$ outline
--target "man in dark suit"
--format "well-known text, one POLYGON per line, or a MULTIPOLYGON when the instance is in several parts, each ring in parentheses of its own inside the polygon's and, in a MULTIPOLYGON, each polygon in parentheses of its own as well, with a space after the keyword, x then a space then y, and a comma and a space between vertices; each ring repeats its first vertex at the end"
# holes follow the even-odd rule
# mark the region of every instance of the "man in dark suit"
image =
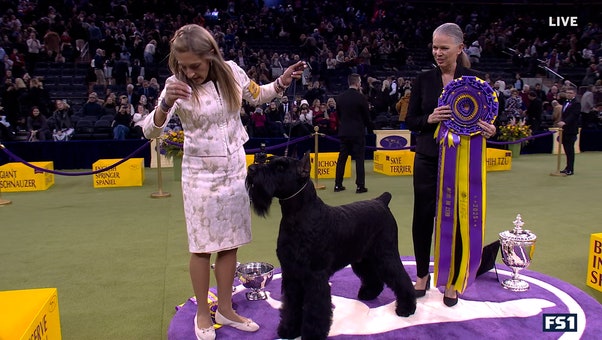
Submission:
POLYGON ((348 76, 348 82, 349 88, 338 96, 336 100, 339 121, 338 130, 338 135, 340 139, 340 150, 336 168, 335 186, 334 191, 339 192, 346 189, 342 184, 346 162, 350 154, 356 163, 356 193, 363 193, 368 191, 365 185, 365 172, 364 168, 365 148, 365 139, 366 129, 372 130, 372 126, 369 113, 369 105, 366 97, 360 92, 361 84, 361 78, 359 74, 354 73, 348 76))
POLYGON ((150 86, 150 84, 149 80, 145 79, 144 79, 142 83, 142 87, 138 88, 137 91, 138 98, 142 95, 146 96, 149 103, 154 103, 158 96, 158 93, 156 89, 150 86))
POLYGON ((529 95, 528 95, 530 102, 528 106, 526 111, 527 121, 527 125, 531 126, 532 131, 536 132, 540 131, 540 128, 543 110, 543 104, 541 100, 535 91, 530 91, 529 95))
POLYGON ((278 107, 279 112, 281 117, 285 117, 291 110, 292 107, 291 106, 289 102, 288 96, 283 96, 280 101, 280 105, 278 107))
POLYGON ((561 128, 563 129, 562 142, 566 156, 567 166, 560 172, 569 176, 574 174, 574 170, 575 150, 574 146, 578 133, 578 121, 581 110, 581 106, 579 102, 577 102, 575 98, 576 94, 576 88, 572 87, 565 90, 567 99, 563 105, 561 119, 557 124, 561 128))

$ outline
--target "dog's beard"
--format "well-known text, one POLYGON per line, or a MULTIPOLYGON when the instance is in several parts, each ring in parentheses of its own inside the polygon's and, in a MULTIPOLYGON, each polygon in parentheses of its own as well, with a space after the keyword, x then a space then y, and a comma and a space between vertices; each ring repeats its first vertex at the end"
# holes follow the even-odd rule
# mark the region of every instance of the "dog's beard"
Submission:
POLYGON ((252 208, 258 215, 263 217, 267 215, 269 211, 272 201, 273 197, 273 193, 275 189, 272 183, 264 181, 261 185, 255 183, 255 182, 259 183, 263 182, 257 180, 258 175, 253 178, 249 177, 248 176, 246 185, 248 190, 252 208))

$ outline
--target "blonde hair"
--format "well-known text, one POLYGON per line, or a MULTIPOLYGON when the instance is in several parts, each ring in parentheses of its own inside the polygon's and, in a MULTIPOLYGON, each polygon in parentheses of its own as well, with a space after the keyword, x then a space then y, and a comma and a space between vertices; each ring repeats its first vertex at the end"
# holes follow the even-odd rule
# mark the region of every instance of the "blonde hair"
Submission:
POLYGON ((391 85, 389 80, 385 79, 382 83, 381 92, 387 90, 385 89, 390 89, 390 85, 391 85))
POLYGON ((218 84, 220 93, 224 99, 229 111, 239 112, 242 100, 242 91, 233 74, 232 70, 225 62, 219 51, 219 46, 209 31, 198 25, 190 24, 181 27, 175 33, 170 42, 170 52, 168 60, 168 65, 171 71, 178 79, 186 82, 193 90, 194 94, 198 94, 198 90, 192 82, 188 80, 183 71, 179 66, 176 56, 177 53, 191 52, 199 57, 207 60, 210 64, 207 76, 208 80, 214 81, 218 84))
POLYGON ((27 88, 27 86, 22 78, 15 78, 15 80, 14 82, 17 89, 23 89, 27 88))
MULTIPOLYGON (((460 45, 463 45, 464 34, 461 28, 457 24, 453 23, 444 23, 436 28, 433 32, 433 37, 437 34, 444 35, 453 38, 454 42, 460 45)), ((465 53, 463 47, 461 52, 457 58, 457 62, 464 67, 470 68, 471 64, 468 55, 465 53)))
POLYGON ((329 103, 334 103, 334 107, 336 108, 336 101, 333 97, 329 97, 327 100, 327 105, 331 104, 329 103))

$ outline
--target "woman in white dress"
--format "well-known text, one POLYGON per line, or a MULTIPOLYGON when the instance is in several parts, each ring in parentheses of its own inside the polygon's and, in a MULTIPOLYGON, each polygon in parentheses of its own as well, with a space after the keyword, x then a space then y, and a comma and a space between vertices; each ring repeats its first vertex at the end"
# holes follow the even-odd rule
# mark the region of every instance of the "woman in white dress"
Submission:
MULTIPOLYGON (((243 99, 256 106, 281 95, 294 79, 300 78, 306 65, 302 60, 288 67, 276 81, 261 86, 249 79, 245 72, 234 61, 224 61, 217 44, 210 32, 198 25, 186 25, 176 31, 170 43, 169 67, 173 75, 168 78, 158 101, 159 105, 148 115, 143 124, 144 135, 148 138, 159 137, 170 118, 175 112, 180 118, 185 136, 182 169, 182 188, 189 247, 191 256, 189 269, 194 292, 201 303, 208 294, 210 279, 210 258, 212 253, 217 253, 214 270, 217 284, 219 306, 215 316, 216 322, 245 331, 253 332, 260 328, 256 323, 235 313, 231 303, 232 293, 231 289, 235 271, 237 248, 251 241, 251 219, 248 194, 244 183, 247 171, 243 145, 249 138, 240 118, 239 110, 243 99)), ((194 321, 196 339, 214 339, 216 335, 207 304, 199 303, 194 321)))

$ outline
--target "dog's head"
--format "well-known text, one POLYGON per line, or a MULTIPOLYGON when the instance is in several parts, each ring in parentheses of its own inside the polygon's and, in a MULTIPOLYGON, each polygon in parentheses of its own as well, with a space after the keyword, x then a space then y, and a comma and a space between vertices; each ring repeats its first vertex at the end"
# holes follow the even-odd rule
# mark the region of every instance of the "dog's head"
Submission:
POLYGON ((252 206, 255 212, 261 216, 265 216, 268 212, 273 198, 285 199, 290 198, 300 191, 309 180, 310 171, 311 167, 308 153, 307 153, 299 160, 295 158, 274 156, 268 158, 265 162, 251 164, 248 168, 248 172, 246 180, 246 186, 250 196, 252 206))

